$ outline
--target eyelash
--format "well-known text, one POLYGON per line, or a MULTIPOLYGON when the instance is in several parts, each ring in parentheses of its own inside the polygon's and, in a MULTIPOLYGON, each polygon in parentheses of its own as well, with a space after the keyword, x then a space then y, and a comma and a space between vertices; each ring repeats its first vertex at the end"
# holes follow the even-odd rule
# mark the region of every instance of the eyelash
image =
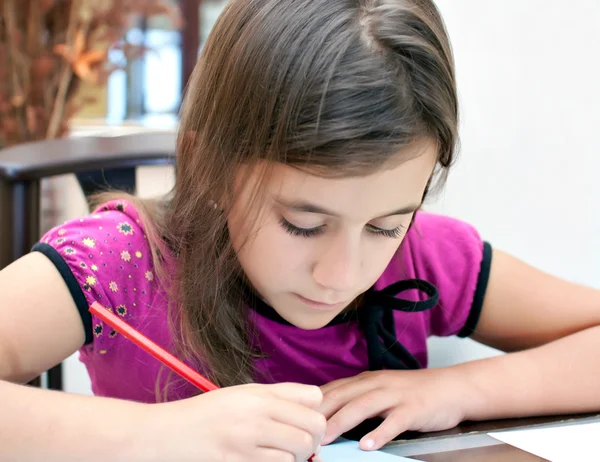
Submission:
POLYGON ((284 218, 282 216, 280 219, 280 223, 284 230, 290 234, 296 236, 306 237, 306 238, 315 236, 323 232, 323 227, 321 226, 313 228, 300 228, 293 225, 284 218))
POLYGON ((367 225, 373 234, 385 237, 392 238, 399 238, 403 235, 404 227, 400 226, 390 230, 383 229, 371 226, 372 225, 367 225))
MULTIPOLYGON (((321 234, 324 230, 323 226, 312 228, 299 228, 288 222, 285 218, 281 217, 280 223, 284 230, 290 234, 295 236, 299 236, 307 238, 321 234)), ((371 225, 366 225, 369 232, 375 235, 391 238, 397 238, 401 237, 404 231, 404 227, 402 226, 389 230, 377 228, 371 225)))

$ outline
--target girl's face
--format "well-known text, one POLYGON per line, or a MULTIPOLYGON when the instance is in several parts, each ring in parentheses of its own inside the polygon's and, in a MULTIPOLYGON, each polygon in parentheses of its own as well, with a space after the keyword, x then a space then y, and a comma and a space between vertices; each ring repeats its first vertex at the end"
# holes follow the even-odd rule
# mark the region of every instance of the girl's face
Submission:
POLYGON ((282 164, 274 165, 272 174, 268 177, 264 202, 258 205, 260 212, 251 226, 244 218, 249 206, 253 182, 260 178, 257 170, 249 172, 250 181, 239 182, 237 200, 233 203, 228 216, 229 232, 243 270, 259 295, 287 321, 303 329, 317 329, 326 325, 358 296, 372 286, 385 269, 404 238, 414 212, 419 206, 436 161, 436 146, 423 142, 406 149, 414 150, 408 156, 409 160, 387 170, 366 176, 350 178, 322 178, 282 164))

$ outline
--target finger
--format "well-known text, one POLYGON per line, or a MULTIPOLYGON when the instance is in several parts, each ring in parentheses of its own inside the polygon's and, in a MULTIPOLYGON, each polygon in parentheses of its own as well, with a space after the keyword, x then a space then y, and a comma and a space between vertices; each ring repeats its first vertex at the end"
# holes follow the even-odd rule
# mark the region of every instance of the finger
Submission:
POLYGON ((358 380, 359 376, 353 376, 345 378, 336 380, 328 383, 320 387, 323 393, 324 394, 336 388, 354 380, 358 380))
POLYGON ((276 450, 289 452, 295 456, 295 460, 306 461, 314 452, 317 446, 314 442, 312 435, 305 431, 292 426, 280 423, 281 422, 272 421, 261 427, 257 440, 257 445, 264 448, 271 448, 276 450))
POLYGON ((359 396, 379 387, 377 382, 372 380, 360 379, 358 377, 353 380, 347 382, 335 388, 330 390, 323 395, 323 401, 318 410, 326 416, 324 417, 329 418, 341 409, 345 405, 355 399, 359 396))
POLYGON ((256 457, 253 459, 263 462, 296 462, 297 460, 294 454, 289 452, 271 448, 269 447, 259 447, 257 453, 256 457))
POLYGON ((378 450, 386 444, 391 441, 400 434, 410 429, 411 422, 411 418, 407 408, 397 408, 374 430, 363 437, 359 443, 361 449, 366 450, 378 450))
POLYGON ((292 401, 311 408, 316 409, 322 404, 323 394, 320 388, 316 386, 299 384, 297 383, 278 383, 280 384, 268 385, 269 391, 283 400, 292 401))
POLYGON ((315 447, 321 440, 325 433, 327 422, 323 414, 317 411, 300 404, 288 401, 278 400, 270 410, 269 416, 275 421, 292 426, 305 431, 311 434, 315 442, 315 447))
POLYGON ((383 390, 374 390, 357 397, 345 405, 339 410, 328 420, 325 435, 321 444, 328 444, 333 441, 342 434, 352 429, 365 420, 381 414, 390 408, 390 395, 383 390))

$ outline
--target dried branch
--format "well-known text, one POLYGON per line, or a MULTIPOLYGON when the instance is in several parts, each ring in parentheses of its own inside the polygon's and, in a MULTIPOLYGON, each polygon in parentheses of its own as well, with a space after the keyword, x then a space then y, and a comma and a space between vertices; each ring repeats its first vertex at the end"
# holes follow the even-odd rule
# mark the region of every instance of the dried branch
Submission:
POLYGON ((120 47, 131 60, 146 52, 144 47, 128 44, 125 40, 126 33, 136 18, 163 15, 169 18, 173 28, 181 27, 182 18, 174 0, 0 0, 0 147, 23 142, 63 136, 66 132, 69 120, 77 110, 78 89, 82 81, 95 85, 104 85, 110 73, 119 67, 109 61, 109 49, 120 47))

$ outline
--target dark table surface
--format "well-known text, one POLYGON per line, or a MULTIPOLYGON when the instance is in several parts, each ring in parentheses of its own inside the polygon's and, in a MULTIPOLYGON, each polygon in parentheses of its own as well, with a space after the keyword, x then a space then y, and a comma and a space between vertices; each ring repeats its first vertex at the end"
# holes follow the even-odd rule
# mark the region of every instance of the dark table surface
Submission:
POLYGON ((490 432, 512 429, 536 428, 600 422, 600 414, 584 414, 586 415, 554 416, 479 422, 465 422, 455 428, 441 432, 423 433, 411 432, 403 434, 397 441, 391 443, 385 448, 385 452, 428 462, 538 462, 546 460, 501 442, 487 435, 490 432))

